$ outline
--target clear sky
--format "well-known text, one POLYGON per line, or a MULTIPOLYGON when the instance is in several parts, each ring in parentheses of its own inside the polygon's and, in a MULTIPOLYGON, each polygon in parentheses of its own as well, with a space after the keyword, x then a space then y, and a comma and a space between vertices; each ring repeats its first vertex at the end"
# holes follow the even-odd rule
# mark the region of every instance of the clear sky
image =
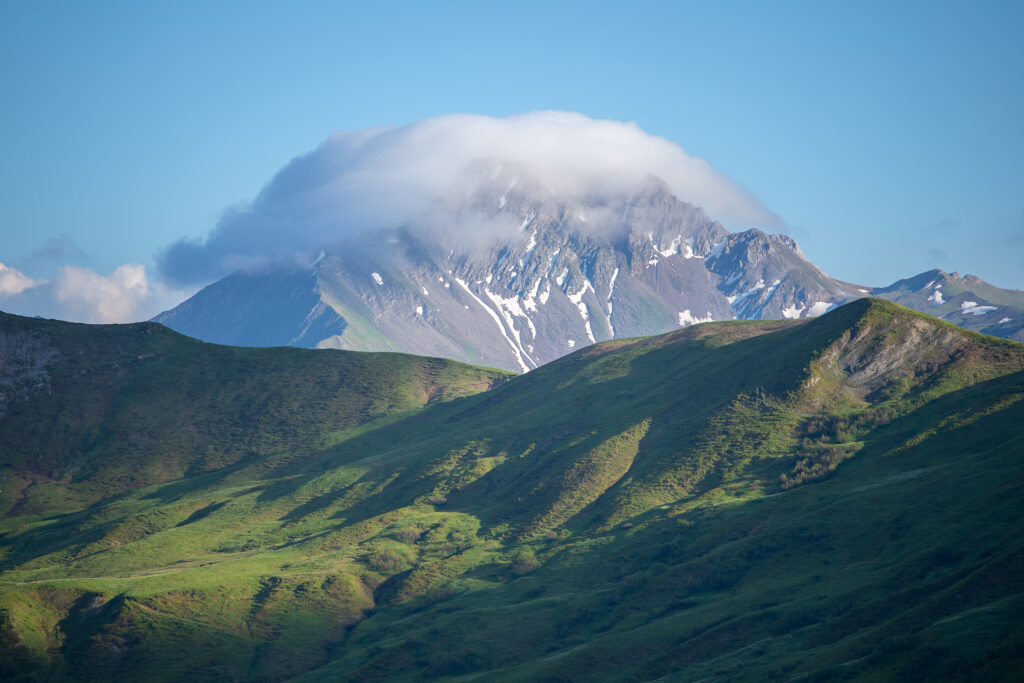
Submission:
POLYGON ((23 2, 0 0, 0 261, 34 279, 52 278, 61 266, 76 264, 105 276, 125 262, 143 264, 152 284, 156 252, 182 236, 202 237, 226 208, 250 200, 288 160, 315 147, 333 131, 410 123, 427 117, 460 112, 500 116, 553 108, 636 124, 709 160, 778 215, 809 257, 836 278, 880 286, 934 267, 973 273, 1001 287, 1024 286, 1024 3, 718 2, 393 2, 355 3, 23 2))

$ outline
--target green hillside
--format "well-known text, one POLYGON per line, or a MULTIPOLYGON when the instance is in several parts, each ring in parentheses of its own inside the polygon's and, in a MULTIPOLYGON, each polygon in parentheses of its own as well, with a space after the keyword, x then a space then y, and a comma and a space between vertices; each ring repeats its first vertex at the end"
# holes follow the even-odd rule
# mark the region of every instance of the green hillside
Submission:
POLYGON ((0 401, 0 469, 8 475, 0 511, 16 504, 18 513, 72 509, 147 485, 216 472, 221 478, 232 468, 274 456, 279 463, 329 446, 355 427, 393 419, 434 402, 475 393, 503 382, 510 374, 447 361, 394 354, 361 354, 291 349, 236 348, 201 343, 154 323, 96 326, 24 318, 0 313, 0 385, 6 398, 0 401))
POLYGON ((708 323, 658 337, 600 343, 512 380, 500 372, 402 355, 219 347, 184 338, 154 324, 97 327, 0 317, 0 456, 5 515, 0 524, 0 677, 33 680, 379 680, 437 678, 503 680, 637 680, 1009 677, 1024 664, 1023 498, 1024 345, 969 332, 888 302, 866 298, 809 321, 708 323))

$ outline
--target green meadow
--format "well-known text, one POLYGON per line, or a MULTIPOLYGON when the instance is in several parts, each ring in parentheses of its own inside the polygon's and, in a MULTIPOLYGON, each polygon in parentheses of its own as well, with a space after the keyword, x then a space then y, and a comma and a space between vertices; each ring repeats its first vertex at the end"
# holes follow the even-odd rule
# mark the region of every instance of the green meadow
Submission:
POLYGON ((524 375, 399 354, 227 347, 200 343, 155 324, 89 326, 0 315, 0 678, 7 680, 543 680, 1007 680, 1024 665, 1024 345, 967 331, 883 300, 863 299, 811 320, 708 323, 657 337, 599 343, 524 375))

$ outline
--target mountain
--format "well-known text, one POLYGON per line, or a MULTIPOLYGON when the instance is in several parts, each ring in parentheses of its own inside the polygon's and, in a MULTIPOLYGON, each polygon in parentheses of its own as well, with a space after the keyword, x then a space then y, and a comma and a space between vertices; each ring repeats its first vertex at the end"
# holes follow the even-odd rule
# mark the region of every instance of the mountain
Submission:
POLYGON ((868 294, 868 289, 833 280, 806 259, 792 239, 754 229, 733 235, 699 208, 676 199, 665 184, 652 176, 641 190, 630 195, 556 196, 514 168, 496 167, 493 179, 459 206, 448 208, 442 219, 463 228, 402 229, 364 234, 326 251, 310 270, 288 266, 230 275, 153 319, 185 334, 213 342, 255 346, 276 345, 395 351, 442 357, 518 371, 529 370, 597 341, 655 334, 710 320, 795 318, 819 315, 835 305, 868 294), (477 222, 505 227, 496 237, 472 238, 477 222))
POLYGON ((459 206, 447 208, 442 220, 464 227, 459 230, 404 228, 361 235, 326 250, 311 268, 284 265, 231 274, 153 319, 182 333, 216 343, 256 346, 282 345, 374 351, 396 351, 447 358, 523 372, 598 341, 663 333, 703 321, 811 318, 863 296, 878 296, 949 320, 967 328, 1007 338, 1024 340, 1024 292, 996 288, 973 276, 950 276, 937 269, 878 289, 837 281, 809 262, 792 238, 755 229, 732 234, 699 208, 676 199, 665 184, 652 176, 641 190, 630 195, 556 196, 544 187, 526 182, 523 170, 500 166, 488 171, 495 177, 459 206), (471 239, 475 221, 506 226, 495 236, 471 239))
POLYGON ((906 306, 937 316, 966 328, 995 336, 1024 341, 1024 291, 997 288, 973 275, 960 276, 956 271, 951 275, 939 269, 934 269, 910 278, 898 281, 887 287, 874 289, 871 295, 891 300, 906 306))
POLYGON ((153 324, 95 327, 3 316, 0 320, 5 415, 0 422, 6 512, 0 524, 0 669, 5 679, 92 680, 407 680, 470 676, 488 680, 853 678, 862 679, 1013 678, 1024 657, 1024 537, 1021 520, 1024 396, 1024 345, 972 332, 881 299, 861 299, 813 319, 704 323, 655 337, 596 343, 519 377, 454 363, 399 355, 289 349, 235 349, 191 341, 153 324))

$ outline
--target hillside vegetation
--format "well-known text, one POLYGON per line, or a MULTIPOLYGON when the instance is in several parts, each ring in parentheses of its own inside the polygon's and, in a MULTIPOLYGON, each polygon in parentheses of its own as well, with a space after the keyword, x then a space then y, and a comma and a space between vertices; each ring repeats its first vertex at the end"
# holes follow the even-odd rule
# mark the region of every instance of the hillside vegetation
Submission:
POLYGON ((278 461, 321 450, 338 440, 343 432, 381 420, 388 421, 434 402, 475 393, 504 382, 511 374, 447 361, 396 354, 362 354, 292 349, 239 348, 200 343, 154 323, 96 326, 24 318, 0 313, 0 467, 9 470, 4 501, 21 511, 52 510, 92 502, 155 483, 215 472, 275 455, 278 461))
POLYGON ((599 343, 519 377, 456 363, 401 355, 223 347, 195 342, 153 324, 97 327, 0 317, 0 455, 4 517, 0 529, 0 677, 33 680, 377 680, 478 677, 490 680, 636 680, 1007 677, 1024 665, 1023 497, 1024 345, 973 333, 881 300, 864 299, 812 320, 707 323, 657 337, 599 343))

